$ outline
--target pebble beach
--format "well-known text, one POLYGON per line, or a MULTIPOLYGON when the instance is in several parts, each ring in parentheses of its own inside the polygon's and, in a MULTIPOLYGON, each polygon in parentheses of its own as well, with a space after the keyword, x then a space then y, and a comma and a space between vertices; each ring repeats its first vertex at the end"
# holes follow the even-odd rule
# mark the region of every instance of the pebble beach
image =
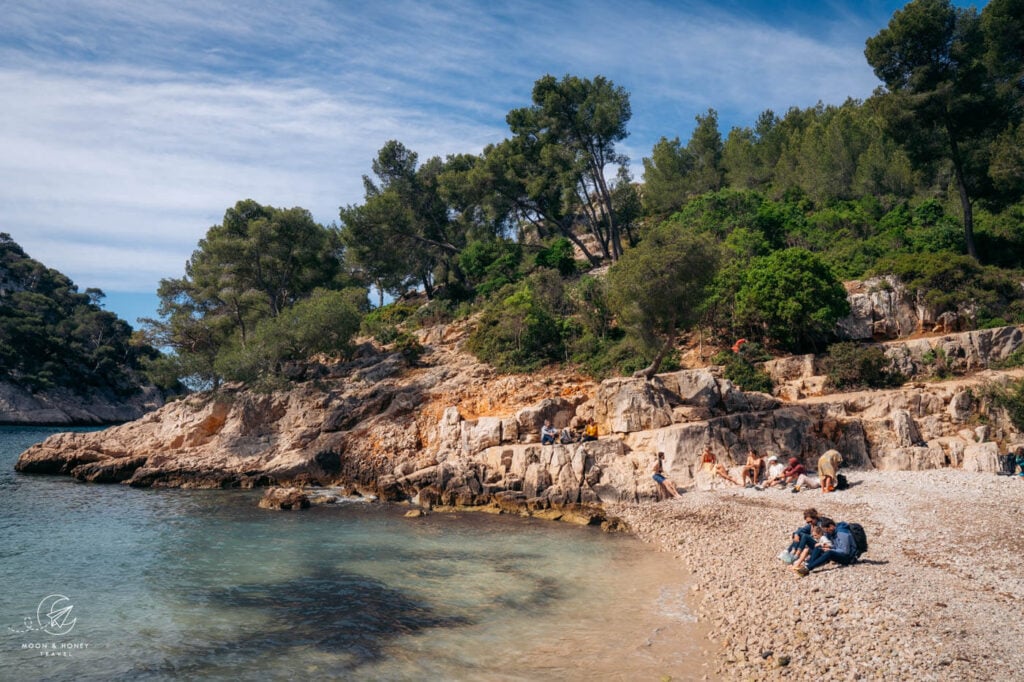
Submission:
POLYGON ((687 491, 678 498, 657 503, 608 505, 608 512, 622 518, 636 536, 676 556, 690 574, 693 609, 707 630, 706 651, 708 679, 777 680, 1024 680, 1024 478, 943 469, 913 472, 846 471, 852 487, 834 492, 726 488, 707 492, 687 491), (870 550, 851 566, 826 565, 802 578, 778 558, 808 506, 837 521, 860 522, 867 531, 870 550))

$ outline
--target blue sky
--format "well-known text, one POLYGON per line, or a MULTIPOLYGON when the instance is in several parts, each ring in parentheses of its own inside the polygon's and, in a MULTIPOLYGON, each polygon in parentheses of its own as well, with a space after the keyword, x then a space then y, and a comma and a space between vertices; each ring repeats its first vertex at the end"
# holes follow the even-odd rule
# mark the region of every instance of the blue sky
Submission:
POLYGON ((752 125, 759 111, 867 98, 878 83, 863 57, 864 40, 879 31, 903 2, 615 1, 410 1, 346 2, 322 0, 222 2, 218 0, 0 0, 0 231, 7 232, 34 258, 69 275, 81 289, 98 286, 107 293, 106 307, 131 322, 155 313, 158 280, 181 275, 196 242, 240 198, 281 207, 304 206, 324 225, 338 221, 338 206, 362 202, 361 176, 384 141, 395 138, 425 157, 479 150, 508 136, 503 117, 510 109, 528 105, 533 81, 545 74, 604 75, 630 92, 633 117, 621 150, 631 157, 638 180, 640 163, 661 135, 688 140, 696 115, 714 107, 724 136, 732 126, 752 125))

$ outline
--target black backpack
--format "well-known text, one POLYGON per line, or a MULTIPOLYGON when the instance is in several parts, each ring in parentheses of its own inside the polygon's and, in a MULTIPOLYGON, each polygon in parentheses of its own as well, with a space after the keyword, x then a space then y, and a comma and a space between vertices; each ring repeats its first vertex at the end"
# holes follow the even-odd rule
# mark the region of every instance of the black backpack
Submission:
POLYGON ((840 473, 836 475, 836 489, 841 490, 845 490, 849 488, 849 483, 847 478, 844 474, 840 473))
POLYGON ((858 557, 868 551, 868 543, 865 530, 861 524, 857 523, 848 523, 847 525, 852 536, 853 536, 856 549, 856 554, 858 557))

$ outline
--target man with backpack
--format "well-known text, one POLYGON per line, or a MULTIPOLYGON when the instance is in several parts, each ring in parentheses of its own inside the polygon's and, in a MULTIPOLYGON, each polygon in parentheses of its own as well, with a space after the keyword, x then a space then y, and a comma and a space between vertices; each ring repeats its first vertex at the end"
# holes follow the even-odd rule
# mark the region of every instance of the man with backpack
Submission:
POLYGON ((805 576, 816 568, 830 562, 846 565, 855 562, 861 553, 866 550, 866 536, 861 528, 857 534, 851 529, 851 525, 844 522, 837 524, 831 519, 826 517, 821 517, 817 522, 832 548, 825 550, 815 549, 806 564, 793 568, 801 576, 805 576), (856 536, 861 536, 860 542, 856 536))

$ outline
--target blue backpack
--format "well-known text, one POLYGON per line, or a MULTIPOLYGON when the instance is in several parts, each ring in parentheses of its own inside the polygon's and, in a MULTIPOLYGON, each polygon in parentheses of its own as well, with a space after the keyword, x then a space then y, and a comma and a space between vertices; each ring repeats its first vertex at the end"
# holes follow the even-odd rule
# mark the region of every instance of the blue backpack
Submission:
POLYGON ((865 530, 861 524, 855 523, 840 522, 837 526, 837 532, 844 531, 850 533, 854 540, 854 558, 856 559, 868 551, 868 544, 865 530))

